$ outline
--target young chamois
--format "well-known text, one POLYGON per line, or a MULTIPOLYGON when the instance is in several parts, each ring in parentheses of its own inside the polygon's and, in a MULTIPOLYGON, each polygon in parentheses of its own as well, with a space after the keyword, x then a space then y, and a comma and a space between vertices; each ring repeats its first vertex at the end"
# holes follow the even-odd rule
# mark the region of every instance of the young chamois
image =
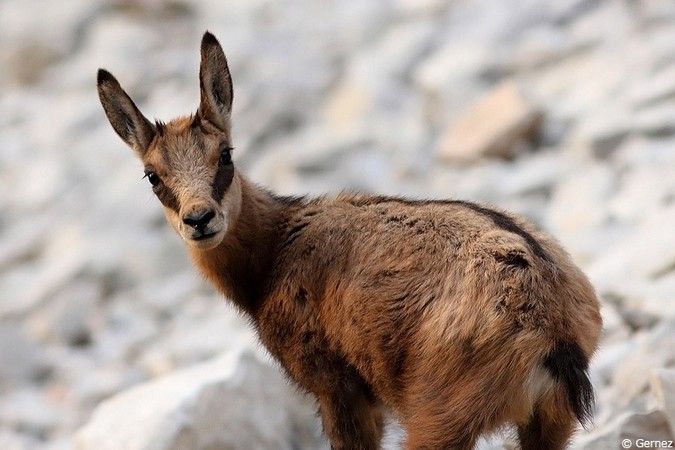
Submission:
POLYGON ((201 42, 200 105, 196 114, 164 123, 148 121, 108 71, 98 70, 98 93, 107 117, 117 134, 135 151, 170 224, 186 242, 190 256, 201 273, 251 318, 263 344, 276 357, 290 378, 316 397, 325 432, 333 449, 378 449, 383 431, 383 410, 391 410, 406 430, 406 449, 469 449, 482 434, 514 424, 523 449, 563 449, 577 425, 591 418, 594 393, 586 371, 602 330, 598 301, 587 279, 556 242, 520 218, 468 202, 453 200, 410 200, 402 198, 351 194, 316 199, 278 196, 250 182, 233 164, 231 126, 233 88, 226 58, 216 38, 207 31, 201 42))

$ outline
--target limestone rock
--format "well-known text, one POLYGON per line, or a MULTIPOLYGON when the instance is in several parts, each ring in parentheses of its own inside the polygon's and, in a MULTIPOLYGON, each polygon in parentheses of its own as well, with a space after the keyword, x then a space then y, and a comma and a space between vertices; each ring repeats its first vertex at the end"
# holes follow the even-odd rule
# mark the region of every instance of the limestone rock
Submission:
POLYGON ((671 434, 675 437, 675 369, 662 369, 657 372, 652 379, 652 391, 657 399, 659 405, 663 410, 667 418, 670 428, 671 434))
POLYGON ((29 450, 33 448, 37 448, 38 444, 38 440, 16 433, 4 430, 0 430, 0 448, 7 450, 29 450))
POLYGON ((75 440, 75 450, 190 450, 271 448, 280 449, 311 449, 320 447, 322 439, 318 431, 318 423, 312 419, 315 407, 311 402, 292 391, 278 370, 250 352, 235 351, 212 361, 182 370, 131 389, 107 400, 97 408, 88 424, 77 433, 75 440))
POLYGON ((45 377, 49 371, 49 365, 46 359, 44 350, 30 336, 23 327, 10 324, 0 324, 0 389, 9 386, 14 386, 24 382, 36 381, 45 377))
POLYGON ((499 85, 463 112, 451 125, 443 137, 439 150, 439 156, 444 159, 452 161, 471 161, 484 156, 495 156, 507 158, 514 156, 523 143, 530 139, 536 134, 543 119, 543 113, 521 93, 515 82, 507 81, 499 85))
POLYGON ((672 440, 673 438, 668 426, 665 414, 660 410, 654 410, 643 413, 627 413, 623 415, 598 432, 592 433, 578 440, 574 448, 588 450, 616 448, 622 448, 621 446, 625 441, 626 448, 640 448, 637 440, 652 441, 672 440))

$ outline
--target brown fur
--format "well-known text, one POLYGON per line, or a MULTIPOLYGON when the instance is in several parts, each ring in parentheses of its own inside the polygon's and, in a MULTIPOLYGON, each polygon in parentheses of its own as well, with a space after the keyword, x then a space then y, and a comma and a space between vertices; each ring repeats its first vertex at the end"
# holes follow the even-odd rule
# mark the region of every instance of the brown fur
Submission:
POLYGON ((381 438, 384 406, 394 411, 407 431, 406 449, 471 448, 479 436, 511 423, 517 426, 522 448, 564 448, 588 402, 578 406, 565 379, 585 374, 588 359, 596 349, 601 328, 599 306, 591 285, 558 244, 519 218, 469 203, 458 201, 421 201, 347 194, 332 198, 307 199, 279 197, 249 182, 236 168, 221 200, 212 196, 220 149, 230 142, 231 83, 225 59, 215 38, 207 32, 202 43, 201 87, 202 101, 197 115, 157 127, 148 146, 139 149, 138 142, 148 142, 147 123, 108 73, 98 75, 101 100, 114 128, 162 179, 160 196, 174 195, 176 202, 165 207, 167 218, 187 242, 193 263, 220 291, 250 316, 261 340, 295 382, 316 396, 327 437, 335 449, 377 449, 381 438), (193 241, 181 219, 197 206, 216 208, 218 217, 209 225, 217 235, 204 241, 193 241), (567 365, 578 365, 578 372, 566 372, 567 365))

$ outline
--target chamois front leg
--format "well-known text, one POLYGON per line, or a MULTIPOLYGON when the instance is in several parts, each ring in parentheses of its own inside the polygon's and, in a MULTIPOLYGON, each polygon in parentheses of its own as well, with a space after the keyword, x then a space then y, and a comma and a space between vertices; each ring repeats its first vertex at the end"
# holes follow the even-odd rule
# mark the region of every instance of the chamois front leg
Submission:
POLYGON ((344 389, 328 394, 318 396, 319 407, 324 429, 333 450, 374 450, 379 449, 383 431, 383 415, 381 409, 371 396, 357 387, 357 389, 344 389))

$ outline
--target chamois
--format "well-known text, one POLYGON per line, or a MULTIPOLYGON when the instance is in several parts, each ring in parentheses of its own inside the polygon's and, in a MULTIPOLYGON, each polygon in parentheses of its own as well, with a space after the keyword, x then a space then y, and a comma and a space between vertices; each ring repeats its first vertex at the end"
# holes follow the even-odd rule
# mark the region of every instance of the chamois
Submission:
POLYGON ((355 194, 316 198, 279 196, 249 181, 233 164, 231 125, 233 89, 226 57, 216 38, 206 31, 201 42, 200 101, 197 113, 165 123, 148 121, 110 73, 99 68, 97 81, 100 100, 113 129, 136 153, 170 224, 186 242, 189 255, 206 279, 250 317, 262 343, 298 385, 315 396, 325 432, 333 449, 374 449, 380 446, 385 411, 392 411, 406 431, 405 449, 472 449, 478 437, 509 425, 514 426, 523 449, 564 449, 579 422, 584 423, 591 418, 594 395, 588 375, 589 359, 596 349, 602 326, 598 300, 590 283, 558 243, 521 218, 474 203, 457 200, 423 200, 355 194))

